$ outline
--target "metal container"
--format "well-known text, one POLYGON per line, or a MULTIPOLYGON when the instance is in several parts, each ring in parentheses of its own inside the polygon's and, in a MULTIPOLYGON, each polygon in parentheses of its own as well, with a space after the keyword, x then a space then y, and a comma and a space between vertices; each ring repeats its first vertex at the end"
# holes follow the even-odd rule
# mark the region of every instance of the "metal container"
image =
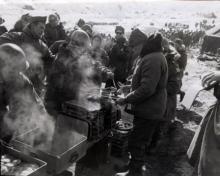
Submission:
POLYGON ((35 129, 24 134, 17 136, 15 140, 12 141, 12 145, 20 150, 23 150, 23 152, 31 154, 47 162, 47 174, 58 174, 65 170, 74 163, 85 155, 87 150, 87 137, 89 128, 87 123, 81 120, 75 119, 74 120, 70 117, 62 114, 59 114, 57 118, 56 125, 53 136, 51 141, 43 142, 37 145, 35 145, 26 139, 34 138, 40 129, 35 129))
POLYGON ((105 101, 95 105, 93 105, 93 108, 89 108, 89 104, 92 103, 88 101, 88 104, 83 104, 76 101, 70 101, 63 104, 63 113, 64 113, 70 116, 75 119, 79 119, 84 121, 88 123, 89 127, 89 131, 88 138, 89 141, 99 140, 106 136, 116 124, 116 122, 120 117, 120 113, 119 109, 110 102, 105 101))
POLYGON ((117 157, 121 157, 125 156, 125 155, 128 151, 128 140, 131 132, 133 128, 133 124, 130 122, 122 120, 121 120, 116 123, 116 127, 112 130, 112 137, 111 135, 110 140, 112 145, 111 152, 112 155, 117 157))
POLYGON ((46 167, 47 163, 37 158, 33 157, 29 155, 26 155, 20 151, 17 150, 11 147, 6 146, 2 144, 1 145, 1 154, 6 154, 11 156, 22 161, 22 162, 36 164, 40 167, 33 172, 28 175, 29 176, 44 176, 44 175, 46 171, 46 167))

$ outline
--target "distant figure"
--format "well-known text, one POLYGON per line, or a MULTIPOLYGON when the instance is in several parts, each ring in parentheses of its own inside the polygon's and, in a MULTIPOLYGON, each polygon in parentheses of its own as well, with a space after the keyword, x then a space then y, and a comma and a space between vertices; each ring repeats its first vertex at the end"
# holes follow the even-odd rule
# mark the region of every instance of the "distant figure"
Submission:
POLYGON ((84 20, 83 19, 79 19, 78 23, 77 21, 77 25, 79 28, 83 28, 81 27, 84 26, 86 24, 84 20))
POLYGON ((84 24, 81 28, 82 30, 86 32, 89 36, 91 38, 92 38, 93 30, 92 31, 92 26, 88 24, 84 24))
POLYGON ((6 27, 2 25, 5 21, 1 16, 0 18, 0 36, 6 32, 8 31, 6 27))
POLYGON ((175 119, 177 102, 177 95, 179 92, 181 84, 181 80, 180 73, 179 65, 177 62, 180 56, 178 52, 167 42, 163 42, 164 54, 165 57, 168 65, 168 76, 167 91, 168 97, 167 102, 167 106, 165 116, 165 121, 167 121, 168 122, 167 127, 169 127, 169 125, 171 122, 171 121, 175 119))
POLYGON ((100 60, 101 63, 107 67, 108 65, 109 67, 109 57, 106 52, 101 46, 102 46, 102 36, 99 34, 95 34, 92 38, 92 57, 94 57, 96 59, 100 60))
POLYGON ((116 26, 115 31, 116 36, 115 37, 116 40, 120 38, 124 38, 125 30, 122 26, 116 26))
POLYGON ((48 21, 49 21, 46 25, 44 33, 45 42, 47 43, 48 47, 49 47, 55 42, 59 40, 65 40, 66 36, 66 34, 63 26, 59 19, 60 18, 56 15, 58 14, 53 14, 49 15, 48 21))
MULTIPOLYGON (((175 47, 178 52, 180 55, 179 60, 178 58, 177 62, 179 66, 180 72, 180 77, 181 83, 180 88, 181 90, 182 85, 182 81, 184 74, 185 68, 186 70, 187 62, 187 57, 186 48, 181 39, 176 39, 175 42, 175 47)), ((182 101, 185 95, 185 92, 184 92, 180 90, 179 94, 180 92, 180 101, 182 101)))
POLYGON ((11 32, 23 32, 24 28, 28 25, 31 19, 31 15, 30 17, 29 13, 22 15, 20 19, 15 23, 14 28, 9 31, 11 32))
POLYGON ((114 70, 114 78, 116 82, 117 82, 125 83, 128 75, 128 71, 129 55, 129 50, 126 39, 122 36, 121 37, 117 37, 116 42, 111 51, 109 57, 110 55, 110 64, 109 62, 110 67, 114 70))
POLYGON ((184 44, 183 45, 183 40, 182 40, 178 38, 176 39, 175 40, 175 47, 178 52, 181 56, 179 60, 178 61, 181 71, 184 72, 187 64, 187 57, 186 48, 184 44))

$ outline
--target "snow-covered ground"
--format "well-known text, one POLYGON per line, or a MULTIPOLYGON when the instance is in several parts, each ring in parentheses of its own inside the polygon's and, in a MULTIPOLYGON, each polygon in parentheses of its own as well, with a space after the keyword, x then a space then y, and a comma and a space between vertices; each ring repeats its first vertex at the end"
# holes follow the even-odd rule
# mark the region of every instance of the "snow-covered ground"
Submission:
MULTIPOLYGON (((204 76, 209 73, 216 70, 217 63, 214 61, 210 61, 202 62, 197 60, 197 58, 199 55, 199 48, 195 48, 197 49, 190 49, 190 51, 188 53, 188 62, 186 70, 186 74, 184 76, 183 81, 183 85, 182 90, 186 92, 187 93, 196 85, 201 86, 201 81, 204 76)), ((203 116, 207 111, 209 106, 215 103, 216 100, 214 96, 212 91, 202 91, 196 99, 196 100, 200 102, 200 105, 195 107, 192 107, 192 110, 196 111, 199 114, 203 116)))
MULTIPOLYGON (((195 26, 195 22, 199 22, 205 19, 204 16, 213 12, 220 17, 220 2, 212 1, 213 2, 207 1, 198 2, 194 1, 192 2, 186 1, 166 1, 168 2, 160 1, 162 2, 157 1, 141 2, 133 1, 113 3, 74 3, 74 1, 70 1, 71 3, 36 3, 39 1, 30 1, 26 1, 29 3, 19 3, 19 1, 13 1, 14 3, 1 3, 1 13, 0 15, 6 19, 5 25, 9 28, 13 26, 16 20, 23 14, 28 13, 38 15, 49 15, 50 13, 57 12, 60 14, 61 18, 65 23, 65 27, 68 28, 73 27, 79 18, 83 18, 87 21, 102 22, 115 22, 120 24, 124 26, 129 33, 131 27, 136 26, 142 29, 144 29, 150 25, 150 23, 154 23, 154 27, 163 27, 166 22, 180 22, 185 24, 189 24, 192 30, 195 26), (34 10, 28 10, 24 8, 23 9, 24 5, 31 5, 34 10)), ((98 31, 106 33, 114 33, 114 26, 108 25, 100 25, 93 28, 98 31)), ((220 23, 219 17, 217 18, 215 23, 220 23)), ((207 20, 211 23, 212 19, 207 20)))
MULTIPOLYGON (((215 1, 209 2, 205 1, 195 2, 182 1, 154 2, 140 2, 112 3, 71 3, 47 4, 43 3, 39 4, 36 0, 31 3, 1 3, 1 16, 6 20, 5 24, 8 29, 12 28, 14 24, 22 14, 29 13, 35 15, 49 15, 50 13, 57 12, 59 13, 64 24, 67 29, 75 26, 75 24, 80 17, 86 20, 84 21, 103 22, 113 22, 124 26, 128 33, 132 27, 137 26, 141 29, 145 30, 146 28, 150 26, 150 23, 154 23, 155 28, 162 28, 166 22, 176 22, 190 25, 190 29, 194 29, 195 23, 207 19, 210 24, 213 19, 204 18, 206 17, 204 16, 213 12, 217 17, 215 20, 216 24, 220 23, 220 2, 215 1), (34 10, 28 10, 24 8, 24 5, 31 5, 34 10)), ((215 69, 216 62, 198 62, 196 58, 199 56, 199 48, 194 49, 190 49, 189 54, 188 65, 186 71, 188 74, 184 76, 183 85, 183 90, 187 92, 194 84, 201 84, 201 79, 203 75, 215 69)), ((210 105, 214 103, 215 99, 210 92, 202 92, 197 100, 200 102, 200 106, 192 107, 194 111, 201 115, 204 115, 210 105)), ((192 170, 187 163, 185 159, 177 161, 178 168, 183 168, 183 173, 179 176, 189 176, 188 172, 192 170)), ((113 34, 115 26, 113 25, 99 25, 94 27, 95 30, 100 32, 113 34)), ((187 128, 197 128, 190 123, 189 123, 187 128)))

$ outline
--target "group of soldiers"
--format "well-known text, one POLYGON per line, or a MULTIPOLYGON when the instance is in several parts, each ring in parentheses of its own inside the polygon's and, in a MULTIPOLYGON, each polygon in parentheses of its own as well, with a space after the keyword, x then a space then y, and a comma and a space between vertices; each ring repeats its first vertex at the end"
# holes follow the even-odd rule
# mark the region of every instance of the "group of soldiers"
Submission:
POLYGON ((162 29, 160 31, 163 35, 172 40, 175 40, 175 38, 181 38, 179 39, 183 40, 184 45, 189 48, 189 47, 193 47, 198 45, 201 40, 204 36, 205 35, 205 31, 203 30, 198 30, 194 31, 187 29, 178 29, 169 28, 168 30, 162 29))
MULTIPOLYGON (((110 48, 103 45, 104 37, 100 34, 94 32, 92 27, 83 20, 81 18, 71 32, 67 32, 61 22, 59 14, 55 13, 47 17, 43 16, 31 16, 28 14, 23 15, 20 20, 16 23, 13 29, 8 32, 5 30, 0 37, 0 115, 2 128, 1 137, 5 140, 10 140, 12 136, 12 131, 17 130, 11 128, 4 123, 6 118, 15 119, 20 105, 28 106, 29 101, 24 102, 24 98, 28 94, 34 102, 41 102, 41 106, 45 107, 46 111, 54 117, 61 109, 62 104, 67 101, 75 99, 80 99, 80 92, 83 84, 91 81, 94 84, 100 86, 104 81, 107 87, 115 86, 118 90, 131 83, 133 75, 136 71, 136 66, 140 63, 141 53, 147 42, 154 40, 139 29, 133 29, 128 41, 125 36, 125 29, 121 26, 116 26, 115 31, 115 37, 110 48)), ((166 85, 167 95, 165 115, 159 126, 158 139, 164 136, 175 117, 177 99, 179 93, 182 101, 184 94, 181 90, 182 80, 187 63, 187 57, 186 48, 183 41, 177 37, 173 42, 164 37, 157 37, 162 43, 163 51, 168 67, 168 77, 166 85)), ((154 106, 160 106, 161 100, 158 99, 158 102, 154 102, 154 106)), ((118 104, 124 104, 119 99, 118 104)))

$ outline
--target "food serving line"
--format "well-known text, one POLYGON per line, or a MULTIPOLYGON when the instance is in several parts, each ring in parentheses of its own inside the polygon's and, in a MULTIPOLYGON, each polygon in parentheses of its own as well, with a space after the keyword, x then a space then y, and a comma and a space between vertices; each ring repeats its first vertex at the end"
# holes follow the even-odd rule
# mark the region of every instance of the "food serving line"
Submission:
POLYGON ((86 100, 78 102, 76 101, 70 101, 63 104, 62 112, 57 115, 56 120, 54 133, 50 141, 44 140, 44 136, 41 136, 40 140, 35 138, 41 128, 36 128, 19 135, 8 144, 1 143, 2 152, 1 154, 1 174, 13 173, 11 175, 28 176, 52 176, 60 174, 73 164, 86 155, 87 149, 104 138, 110 137, 112 139, 116 155, 121 152, 125 152, 127 147, 126 138, 132 129, 132 123, 121 121, 121 112, 115 101, 118 97, 116 88, 107 88, 93 91, 87 95, 86 100), (30 143, 31 139, 36 139, 34 142, 30 143), (5 170, 2 170, 3 166, 5 170))

